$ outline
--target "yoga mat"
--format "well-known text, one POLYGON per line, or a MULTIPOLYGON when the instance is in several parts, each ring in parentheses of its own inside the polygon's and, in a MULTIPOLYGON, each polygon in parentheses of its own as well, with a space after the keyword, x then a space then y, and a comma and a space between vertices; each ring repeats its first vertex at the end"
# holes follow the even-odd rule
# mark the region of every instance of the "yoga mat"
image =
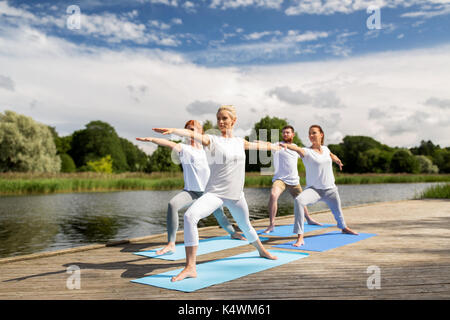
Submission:
MULTIPOLYGON (((247 240, 232 239, 230 236, 221 236, 212 238, 200 240, 199 245, 197 251, 197 256, 205 254, 223 250, 237 247, 250 244, 247 240)), ((146 251, 136 252, 134 254, 148 257, 174 261, 186 258, 185 253, 185 248, 184 244, 177 244, 175 253, 168 253, 161 255, 157 255, 156 251, 160 250, 161 248, 154 249, 146 251)), ((260 237, 261 242, 267 241, 269 238, 260 237)))
POLYGON ((336 231, 328 233, 304 238, 305 245, 298 247, 291 246, 296 241, 293 241, 278 245, 274 245, 273 247, 288 249, 302 250, 309 251, 317 251, 322 252, 366 239, 375 236, 376 234, 365 233, 361 233, 358 235, 343 234, 341 231, 336 231))
MULTIPOLYGON (((264 229, 258 230, 257 233, 263 235, 271 236, 286 237, 293 236, 297 235, 293 233, 293 224, 289 224, 291 225, 287 225, 275 226, 274 231, 273 231, 269 233, 263 233, 264 229)), ((321 226, 305 224, 304 227, 304 233, 310 232, 312 231, 330 227, 333 227, 337 225, 329 224, 325 224, 321 226)))
POLYGON ((167 289, 182 291, 187 292, 191 292, 214 285, 240 278, 247 275, 265 270, 291 262, 308 256, 308 253, 282 251, 280 250, 270 250, 268 251, 279 258, 276 260, 271 260, 259 257, 258 251, 249 252, 197 265, 197 278, 186 278, 180 281, 171 282, 171 278, 179 274, 183 268, 181 268, 156 275, 153 275, 130 281, 132 282, 149 285, 167 289))

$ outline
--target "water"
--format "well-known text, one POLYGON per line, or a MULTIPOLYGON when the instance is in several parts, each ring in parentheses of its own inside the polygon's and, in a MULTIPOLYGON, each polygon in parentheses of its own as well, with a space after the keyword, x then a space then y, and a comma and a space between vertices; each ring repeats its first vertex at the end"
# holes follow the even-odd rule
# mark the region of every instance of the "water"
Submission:
MULTIPOLYGON (((62 249, 95 243, 102 243, 166 232, 166 213, 168 201, 180 191, 146 191, 91 193, 79 193, 25 196, 0 196, 0 257, 7 257, 38 252, 62 249)), ((416 183, 412 184, 388 184, 344 185, 338 186, 343 207, 367 203, 411 199, 426 188, 437 183, 416 183)), ((270 188, 245 188, 245 194, 249 207, 251 219, 268 218, 267 204, 270 192, 270 188)), ((278 216, 293 214, 293 200, 288 192, 284 192, 278 202, 278 216)), ((199 227, 218 224, 212 215, 199 223, 199 227)), ((310 212, 328 209, 323 202, 308 207, 310 212)), ((180 231, 183 227, 183 215, 180 214, 180 231)), ((227 209, 226 214, 231 217, 227 209)))

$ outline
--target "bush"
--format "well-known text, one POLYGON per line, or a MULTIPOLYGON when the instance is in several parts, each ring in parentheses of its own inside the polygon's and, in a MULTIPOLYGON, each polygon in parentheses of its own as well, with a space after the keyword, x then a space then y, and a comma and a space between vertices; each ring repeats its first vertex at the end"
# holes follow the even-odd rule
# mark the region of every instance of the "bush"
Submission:
POLYGON ((64 153, 59 155, 61 160, 61 172, 70 173, 74 172, 76 171, 76 167, 74 162, 73 160, 68 154, 64 153))

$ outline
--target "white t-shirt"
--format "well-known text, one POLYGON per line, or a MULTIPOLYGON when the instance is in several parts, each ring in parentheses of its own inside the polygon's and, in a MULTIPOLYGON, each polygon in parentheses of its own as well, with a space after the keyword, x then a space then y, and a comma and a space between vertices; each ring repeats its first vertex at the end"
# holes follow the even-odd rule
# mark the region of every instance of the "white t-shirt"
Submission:
POLYGON ((327 146, 322 146, 322 155, 310 148, 303 148, 305 151, 305 155, 302 159, 305 166, 306 172, 306 179, 307 187, 312 187, 318 189, 327 189, 335 187, 335 180, 332 168, 332 161, 330 155, 330 151, 327 146))
MULTIPOLYGON (((272 181, 273 182, 276 180, 281 180, 288 185, 298 185, 300 182, 297 166, 300 155, 295 151, 283 148, 281 150, 273 152, 273 156, 275 172, 272 181)), ((279 144, 274 144, 274 146, 279 145, 279 144)), ((295 144, 291 144, 295 146, 295 144)))
POLYGON ((244 139, 238 137, 228 138, 212 135, 208 135, 211 144, 206 148, 207 152, 208 160, 211 172, 205 191, 226 199, 239 200, 243 194, 243 189, 245 181, 245 162, 244 139))
POLYGON ((184 190, 190 191, 194 191, 203 192, 204 190, 210 175, 210 170, 209 168, 206 154, 203 148, 199 149, 187 144, 181 143, 181 150, 179 153, 181 163, 183 168, 184 186, 184 190))

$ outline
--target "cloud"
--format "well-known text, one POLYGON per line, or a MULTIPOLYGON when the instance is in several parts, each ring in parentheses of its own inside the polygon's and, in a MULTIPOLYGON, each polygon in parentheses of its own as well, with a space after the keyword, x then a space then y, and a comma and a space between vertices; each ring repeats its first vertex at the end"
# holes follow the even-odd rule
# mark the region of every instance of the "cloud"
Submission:
POLYGON ((195 101, 189 104, 186 108, 186 109, 190 114, 195 115, 212 114, 216 114, 218 107, 222 104, 213 101, 207 100, 209 101, 195 101))
POLYGON ((223 10, 228 9, 235 9, 241 7, 250 7, 248 6, 261 7, 271 9, 280 9, 283 2, 283 0, 212 0, 209 8, 219 8, 223 10))
POLYGON ((317 40, 321 38, 327 38, 329 35, 329 33, 321 31, 308 31, 304 33, 299 33, 299 31, 295 30, 289 30, 287 36, 283 38, 283 41, 288 42, 298 42, 313 41, 317 40))
POLYGON ((262 32, 256 32, 245 35, 242 37, 246 40, 258 40, 264 37, 271 35, 281 35, 281 32, 279 31, 264 31, 262 32))
POLYGON ((403 14, 399 17, 408 18, 418 18, 429 19, 438 16, 450 14, 450 4, 447 3, 440 6, 434 7, 428 7, 428 10, 424 9, 424 10, 409 12, 403 14))
POLYGON ((283 101, 291 105, 296 106, 308 104, 316 108, 324 109, 328 109, 345 108, 345 107, 337 96, 335 92, 331 90, 319 90, 313 93, 305 93, 301 90, 293 91, 290 87, 286 86, 277 87, 268 91, 268 95, 277 97, 281 101, 283 101))
MULTIPOLYGON (((350 14, 357 11, 366 10, 371 6, 379 7, 380 9, 387 8, 396 8, 400 7, 407 8, 416 5, 429 5, 431 1, 425 0, 369 0, 347 1, 325 0, 293 0, 291 5, 285 10, 285 15, 299 15, 303 14, 326 15, 332 15, 337 13, 344 14, 350 14)), ((432 4, 442 4, 448 2, 447 0, 432 0, 432 4)))
MULTIPOLYGON (((86 14, 81 11, 80 20, 80 29, 67 30, 66 24, 69 15, 65 16, 58 15, 52 16, 49 11, 39 14, 22 9, 9 6, 6 1, 0 1, 0 18, 4 18, 9 23, 15 25, 21 28, 30 27, 38 27, 41 32, 45 33, 49 28, 58 27, 60 32, 71 32, 71 35, 81 35, 87 37, 92 37, 103 40, 109 43, 120 43, 126 41, 130 41, 139 44, 143 44, 154 43, 162 46, 175 47, 182 43, 173 35, 165 34, 162 30, 169 29, 171 25, 156 21, 149 24, 161 30, 150 30, 143 24, 134 22, 134 18, 138 15, 137 9, 119 14, 112 13, 94 14, 86 14)), ((179 24, 181 19, 174 19, 171 24, 179 24)))
MULTIPOLYGON (((60 135, 66 135, 81 128, 91 120, 98 119, 110 123, 120 135, 135 143, 135 136, 158 136, 151 131, 152 127, 182 127, 187 120, 194 117, 200 120, 210 119, 221 103, 236 105, 238 114, 237 132, 246 132, 260 119, 267 115, 287 119, 298 131, 302 141, 308 141, 307 128, 318 121, 327 122, 327 142, 334 141, 343 135, 369 135, 382 142, 392 146, 413 146, 426 139, 443 146, 450 146, 448 95, 449 72, 443 66, 450 65, 449 46, 369 54, 363 56, 307 62, 230 67, 207 67, 196 65, 188 56, 169 51, 121 46, 114 49, 83 44, 75 44, 37 28, 30 17, 30 23, 11 26, 0 18, 0 59, 2 83, 11 79, 14 85, 14 92, 0 88, 0 106, 32 117, 40 122, 55 126, 60 135)), ((262 54, 277 55, 296 48, 291 43, 250 43, 248 47, 205 51, 213 60, 216 53, 229 55, 238 62, 258 58, 262 54)))
POLYGON ((387 116, 386 112, 383 111, 378 109, 379 108, 371 108, 370 110, 369 108, 368 119, 382 119, 386 117, 387 116))
POLYGON ((185 1, 182 6, 184 8, 185 8, 188 13, 195 13, 196 11, 195 7, 197 6, 192 2, 190 1, 185 1))
POLYGON ((0 74, 0 88, 2 88, 11 91, 15 91, 15 84, 13 80, 9 77, 8 76, 4 76, 0 74))
POLYGON ((268 95, 277 97, 279 100, 295 106, 296 105, 302 105, 310 103, 312 99, 310 95, 306 94, 300 90, 294 91, 289 87, 285 86, 281 86, 283 87, 277 87, 269 91, 268 90, 268 95))
POLYGON ((433 97, 432 97, 425 101, 425 105, 437 107, 443 109, 449 109, 450 107, 450 99, 441 99, 433 97))
POLYGON ((132 86, 134 85, 129 85, 126 87, 130 94, 130 96, 133 101, 137 103, 140 103, 142 99, 146 95, 148 94, 149 90, 148 86, 144 85, 132 86))
POLYGON ((178 1, 176 0, 146 0, 153 4, 161 4, 169 6, 177 7, 178 5, 178 1))
POLYGON ((326 108, 332 109, 337 108, 345 108, 341 101, 338 97, 335 91, 329 90, 325 90, 327 91, 321 91, 317 92, 314 96, 313 103, 314 107, 325 109, 326 108))

